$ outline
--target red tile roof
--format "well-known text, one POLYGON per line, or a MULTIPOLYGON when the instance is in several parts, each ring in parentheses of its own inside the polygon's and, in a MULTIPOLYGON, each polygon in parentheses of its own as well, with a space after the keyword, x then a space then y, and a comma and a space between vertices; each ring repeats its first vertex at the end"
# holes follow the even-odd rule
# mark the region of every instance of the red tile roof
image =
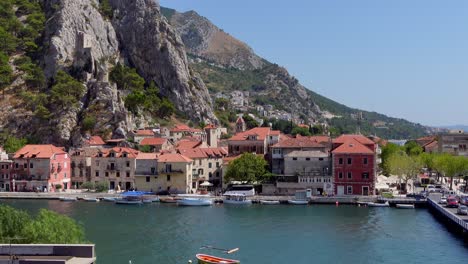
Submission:
POLYGON ((154 159, 155 161, 158 157, 158 154, 156 153, 149 153, 139 152, 137 155, 136 159, 142 159, 149 160, 154 159))
POLYGON ((374 151, 370 149, 366 146, 358 141, 358 140, 351 138, 346 141, 346 142, 342 143, 339 147, 335 148, 332 152, 334 154, 374 154, 374 151))
POLYGON ((326 136, 313 136, 307 137, 298 135, 294 138, 287 138, 272 146, 272 147, 279 148, 317 148, 326 147, 329 142, 330 142, 330 138, 326 136))
POLYGON ((197 147, 201 145, 202 143, 202 141, 196 141, 186 140, 182 140, 177 143, 177 149, 192 149, 197 147))
POLYGON ((165 144, 167 141, 167 139, 165 138, 143 138, 145 139, 141 140, 140 145, 157 146, 165 144))
POLYGON ((97 155, 102 154, 103 157, 109 157, 110 155, 110 153, 115 153, 115 157, 117 158, 119 157, 123 157, 123 154, 126 153, 128 158, 136 158, 139 152, 137 150, 125 147, 115 147, 111 149, 104 149, 100 150, 98 154, 94 156, 99 156, 97 155))
POLYGON ((438 141, 436 140, 434 140, 428 143, 423 146, 424 149, 431 149, 438 146, 438 141))
POLYGON ((192 130, 189 126, 182 124, 178 124, 180 125, 177 125, 169 131, 172 132, 191 132, 192 130))
POLYGON ((193 149, 178 149, 178 152, 183 155, 192 159, 200 158, 217 157, 223 157, 228 155, 228 152, 223 148, 195 148, 193 149))
POLYGON ((261 141, 265 140, 267 136, 272 135, 279 135, 280 133, 279 131, 271 130, 271 128, 267 127, 257 127, 246 131, 238 133, 229 139, 231 141, 243 141, 247 139, 249 135, 257 135, 257 140, 261 141))
POLYGON ((216 129, 217 127, 213 124, 208 124, 207 127, 206 125, 204 129, 216 129))
POLYGON ((50 158, 55 154, 62 154, 67 153, 61 148, 59 148, 49 144, 47 145, 27 145, 23 147, 15 153, 14 158, 50 158))
POLYGON ((105 145, 105 143, 103 139, 99 136, 91 136, 88 140, 84 141, 87 143, 85 144, 92 145, 105 145))
POLYGON ((193 162, 193 160, 185 156, 180 154, 169 153, 167 154, 162 154, 158 156, 158 162, 166 162, 185 163, 189 163, 193 162))
POLYGON ((350 140, 351 139, 353 139, 361 143, 362 144, 375 144, 373 141, 366 137, 362 135, 356 135, 349 134, 345 135, 342 135, 337 138, 333 140, 333 143, 337 143, 341 144, 346 142, 350 140))
POLYGON ((154 136, 154 132, 151 130, 144 130, 143 129, 139 130, 133 131, 135 135, 140 136, 154 136))

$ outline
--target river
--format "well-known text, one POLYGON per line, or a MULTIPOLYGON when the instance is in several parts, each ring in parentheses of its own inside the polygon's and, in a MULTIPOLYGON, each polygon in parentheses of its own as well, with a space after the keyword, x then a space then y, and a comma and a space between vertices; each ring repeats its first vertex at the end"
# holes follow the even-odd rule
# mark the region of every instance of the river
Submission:
POLYGON ((396 263, 437 263, 464 264, 468 263, 468 244, 450 232, 425 209, 406 210, 391 208, 371 208, 351 206, 339 206, 323 205, 301 206, 279 205, 274 206, 256 205, 243 207, 224 205, 216 205, 209 207, 178 207, 177 205, 156 203, 142 206, 118 205, 111 203, 62 202, 54 200, 1 200, 2 203, 34 213, 40 208, 47 208, 74 218, 84 226, 88 240, 96 244, 97 264, 106 264, 129 263, 130 259, 133 264, 178 263, 186 263, 190 259, 195 260, 195 253, 204 253, 239 259, 243 263, 296 263, 396 263), (227 256, 222 253, 211 250, 200 250, 202 245, 211 245, 224 248, 241 248, 238 252, 227 256))

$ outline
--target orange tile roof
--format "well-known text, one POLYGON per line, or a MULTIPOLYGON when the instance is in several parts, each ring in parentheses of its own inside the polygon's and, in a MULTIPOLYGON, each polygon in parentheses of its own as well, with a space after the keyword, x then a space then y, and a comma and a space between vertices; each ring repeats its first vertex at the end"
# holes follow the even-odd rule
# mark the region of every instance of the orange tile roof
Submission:
POLYGON ((256 135, 258 136, 257 140, 261 141, 265 140, 267 136, 272 135, 279 135, 280 133, 279 131, 271 130, 271 128, 267 127, 257 127, 246 131, 238 133, 229 139, 231 141, 242 141, 246 140, 249 135, 256 135))
POLYGON ((142 159, 149 160, 154 159, 155 161, 158 157, 158 154, 156 153, 149 153, 139 152, 137 155, 136 159, 142 159))
POLYGON ((346 141, 346 142, 342 143, 339 147, 335 148, 332 152, 334 154, 374 154, 374 151, 373 151, 363 144, 358 141, 358 140, 351 138, 346 141))
POLYGON ((279 142, 272 146, 272 147, 279 148, 291 148, 318 147, 316 148, 322 147, 326 147, 328 142, 330 142, 330 138, 325 136, 313 136, 307 137, 298 135, 294 138, 286 138, 286 139, 279 142))
POLYGON ((14 158, 50 158, 55 154, 62 154, 66 153, 63 149, 50 144, 46 145, 27 145, 23 147, 15 153, 14 158))
POLYGON ((166 143, 167 141, 167 139, 165 138, 144 138, 140 143, 140 145, 144 145, 153 146, 162 145, 166 143))
POLYGON ((342 135, 337 138, 333 140, 333 143, 337 143, 341 144, 346 142, 350 140, 351 139, 353 139, 361 143, 362 144, 375 144, 373 141, 366 137, 362 135, 358 135, 346 134, 347 135, 342 135))
POLYGON ((98 156, 100 152, 101 153, 103 154, 103 157, 109 157, 109 154, 112 152, 116 154, 115 157, 122 157, 123 154, 126 153, 128 158, 136 158, 139 152, 139 151, 136 150, 131 148, 123 147, 113 147, 115 148, 108 149, 104 149, 100 150, 98 154, 94 156, 98 156))
POLYGON ((169 131, 174 132, 191 132, 192 129, 188 126, 183 124, 178 124, 180 125, 177 125, 169 131))
POLYGON ((86 143, 89 145, 105 145, 105 143, 103 139, 99 136, 91 136, 87 141, 86 139, 86 143))
POLYGON ((162 154, 158 156, 158 162, 164 162, 189 163, 193 162, 193 160, 183 155, 175 153, 170 153, 166 154, 162 154))
POLYGON ((216 129, 217 127, 213 124, 208 124, 207 127, 206 125, 204 129, 216 129))
POLYGON ((177 149, 191 149, 196 148, 196 147, 201 145, 202 143, 202 141, 201 141, 182 140, 177 143, 177 149))
POLYGON ((135 135, 140 136, 154 136, 154 132, 151 130, 146 130, 140 129, 142 130, 138 130, 134 131, 135 135))
POLYGON ((304 128, 309 128, 309 126, 305 124, 300 124, 296 126, 299 126, 297 127, 304 128))
POLYGON ((225 149, 220 147, 221 148, 204 148, 184 149, 179 149, 178 152, 183 155, 190 158, 194 159, 198 158, 219 157, 223 157, 228 155, 228 153, 225 149))
POLYGON ((438 146, 438 141, 436 140, 434 140, 424 145, 424 146, 422 147, 426 149, 427 148, 431 149, 429 148, 433 148, 437 146, 438 146))

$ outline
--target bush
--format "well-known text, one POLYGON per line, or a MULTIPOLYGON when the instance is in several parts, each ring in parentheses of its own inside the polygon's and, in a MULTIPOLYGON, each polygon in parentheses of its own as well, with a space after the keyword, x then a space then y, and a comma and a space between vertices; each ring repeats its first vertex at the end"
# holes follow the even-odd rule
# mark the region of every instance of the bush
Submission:
POLYGON ((84 131, 88 131, 93 130, 96 124, 96 118, 94 116, 90 116, 88 115, 83 119, 82 126, 82 127, 84 131))
POLYGON ((84 182, 84 183, 80 185, 80 189, 84 189, 93 190, 95 189, 95 186, 93 182, 84 182))
POLYGON ((99 182, 95 184, 95 191, 98 192, 107 192, 109 188, 107 182, 99 182))
POLYGON ((61 184, 57 184, 56 183, 55 188, 58 190, 62 189, 62 185, 61 184))
POLYGON ((52 85, 50 97, 52 103, 59 107, 77 107, 79 101, 85 92, 85 88, 83 84, 76 80, 64 71, 58 71, 55 77, 55 81, 53 87, 52 85))

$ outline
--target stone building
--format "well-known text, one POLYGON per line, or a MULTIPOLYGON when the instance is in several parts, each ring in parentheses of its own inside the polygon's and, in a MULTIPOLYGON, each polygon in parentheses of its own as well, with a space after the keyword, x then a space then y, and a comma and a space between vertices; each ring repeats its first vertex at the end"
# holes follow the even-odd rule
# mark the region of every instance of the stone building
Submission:
POLYGON ((438 137, 438 146, 437 151, 440 153, 448 153, 454 155, 463 156, 468 157, 468 133, 461 131, 456 130, 449 133, 439 134, 438 137))
POLYGON ((229 151, 229 155, 238 155, 244 153, 253 153, 265 155, 269 154, 269 147, 279 142, 280 138, 280 131, 276 130, 272 130, 268 127, 257 127, 247 131, 238 133, 232 137, 228 141, 229 151))

